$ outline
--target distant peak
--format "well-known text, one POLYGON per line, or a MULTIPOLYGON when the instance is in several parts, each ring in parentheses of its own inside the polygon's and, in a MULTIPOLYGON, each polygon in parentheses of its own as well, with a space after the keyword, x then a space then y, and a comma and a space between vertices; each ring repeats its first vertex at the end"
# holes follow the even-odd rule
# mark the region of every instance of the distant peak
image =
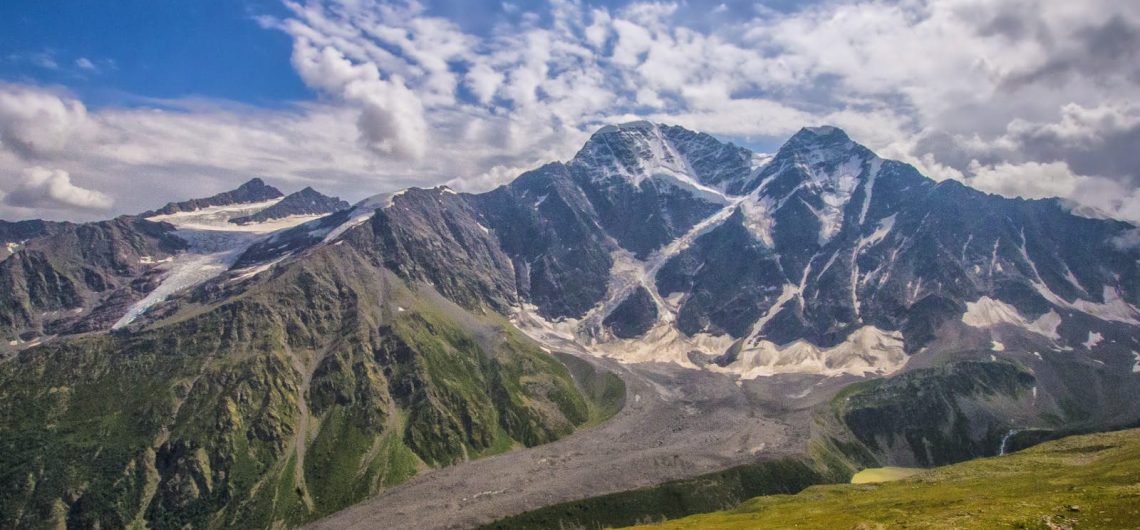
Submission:
POLYGON ((266 188, 270 187, 259 177, 254 177, 241 185, 238 189, 244 190, 266 188))
MULTIPOLYGON (((783 153, 787 154, 812 152, 827 159, 833 156, 843 156, 851 150, 860 150, 867 151, 864 147, 853 141, 842 129, 832 126, 804 127, 790 138, 780 149, 778 154, 783 153)), ((873 155, 868 150, 868 154, 873 155)))
POLYGON ((828 143, 849 142, 851 141, 847 134, 841 129, 837 127, 826 125, 821 126, 804 127, 791 138, 794 140, 798 139, 802 141, 828 143))
POLYGON ((277 188, 267 185, 262 179, 254 177, 235 189, 203 198, 198 198, 185 201, 169 203, 161 209, 142 213, 142 217, 150 217, 158 215, 166 215, 181 212, 193 211, 213 206, 223 206, 235 204, 262 202, 280 198, 284 196, 277 188))
POLYGON ((619 124, 615 124, 607 125, 597 130, 595 134, 607 134, 621 131, 642 130, 650 130, 654 129, 658 126, 651 122, 643 120, 639 120, 637 121, 632 121, 619 124))

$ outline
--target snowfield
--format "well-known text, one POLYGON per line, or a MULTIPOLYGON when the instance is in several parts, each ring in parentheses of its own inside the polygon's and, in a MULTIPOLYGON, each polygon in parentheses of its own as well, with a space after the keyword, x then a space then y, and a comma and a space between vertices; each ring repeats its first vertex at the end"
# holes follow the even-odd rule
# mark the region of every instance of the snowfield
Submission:
MULTIPOLYGON (((198 210, 148 217, 150 221, 170 223, 176 227, 174 234, 187 242, 190 246, 186 251, 172 258, 157 260, 145 256, 139 259, 144 264, 162 267, 165 273, 159 286, 133 305, 111 328, 118 329, 128 325, 155 305, 180 292, 210 280, 229 270, 250 245, 281 231, 324 216, 320 215, 293 216, 264 222, 241 225, 229 223, 230 219, 251 215, 279 203, 281 198, 268 201, 203 208, 198 210)), ((264 264, 243 272, 240 278, 248 278, 271 267, 264 264)))

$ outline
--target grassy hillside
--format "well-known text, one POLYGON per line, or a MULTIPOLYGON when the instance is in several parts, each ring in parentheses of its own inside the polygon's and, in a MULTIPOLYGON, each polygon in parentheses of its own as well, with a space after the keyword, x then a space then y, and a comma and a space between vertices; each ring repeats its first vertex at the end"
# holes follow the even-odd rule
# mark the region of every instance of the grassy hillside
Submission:
POLYGON ((1015 529, 1136 528, 1140 521, 1140 429, 1069 437, 1002 457, 987 458, 933 469, 908 479, 877 484, 813 486, 797 494, 758 497, 733 510, 689 517, 642 529, 781 529, 917 528, 930 529, 1015 529))
POLYGON ((24 351, 0 365, 0 528, 260 528, 294 526, 348 506, 429 468, 445 466, 518 447, 547 443, 612 413, 616 394, 624 395, 624 386, 586 381, 579 389, 567 368, 497 316, 466 311, 424 287, 410 286, 346 246, 313 256, 218 304, 181 303, 172 316, 136 333, 113 333, 58 341, 24 351))
POLYGON ((608 528, 670 518, 676 518, 735 505, 753 496, 798 492, 810 485, 844 479, 839 472, 819 469, 814 460, 805 457, 764 461, 735 467, 722 471, 639 489, 557 504, 503 519, 484 526, 479 530, 542 530, 554 528, 593 529, 608 528))

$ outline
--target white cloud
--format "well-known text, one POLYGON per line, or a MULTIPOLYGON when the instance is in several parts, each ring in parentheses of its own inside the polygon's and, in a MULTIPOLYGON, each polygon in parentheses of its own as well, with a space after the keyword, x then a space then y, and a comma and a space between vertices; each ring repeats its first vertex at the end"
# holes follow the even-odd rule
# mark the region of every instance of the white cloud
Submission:
POLYGON ((1112 244, 1121 250, 1134 249, 1140 248, 1140 228, 1136 228, 1122 233, 1112 240, 1112 244))
POLYGON ((0 186, 33 162, 80 174, 114 197, 119 208, 152 207, 161 200, 199 194, 204 182, 215 192, 253 174, 354 196, 412 184, 433 185, 443 181, 470 191, 488 189, 546 161, 569 158, 593 129, 606 122, 639 118, 678 124, 738 141, 777 143, 804 125, 834 124, 884 156, 911 162, 934 179, 955 178, 1001 194, 1034 197, 1057 194, 1123 218, 1140 219, 1140 207, 1123 200, 1136 197, 1140 151, 1139 73, 1130 47, 1140 28, 1140 3, 1099 0, 1077 3, 1054 0, 975 0, 837 1, 798 5, 791 11, 730 9, 703 28, 687 3, 640 2, 609 8, 571 0, 551 1, 541 13, 514 9, 483 34, 472 34, 419 3, 370 0, 309 0, 287 3, 288 17, 257 19, 267 30, 284 32, 294 41, 292 64, 305 84, 321 95, 319 102, 272 110, 193 101, 164 102, 171 110, 105 108, 89 111, 76 99, 41 89, 0 85, 0 186), (140 193, 118 182, 125 179, 165 183, 140 193))
POLYGON ((1021 164, 1002 163, 990 166, 983 166, 975 161, 970 168, 972 176, 968 181, 971 185, 982 190, 1008 196, 1018 196, 1031 199, 1053 197, 1066 197, 1071 196, 1077 184, 1079 177, 1075 176, 1064 162, 1041 163, 1029 162, 1021 164))
POLYGON ((366 147, 383 154, 416 159, 422 158, 427 150, 427 126, 420 100, 405 84, 401 76, 395 75, 383 80, 375 64, 367 62, 355 64, 330 45, 319 49, 303 39, 294 46, 293 63, 304 81, 311 86, 359 106, 360 114, 357 121, 362 141, 366 147))
POLYGON ((85 106, 76 99, 65 99, 50 93, 18 86, 0 85, 0 145, 26 158, 46 157, 61 152, 77 137, 89 132, 90 127, 85 106))
POLYGON ((69 172, 36 166, 25 170, 16 187, 5 196, 4 200, 8 205, 28 209, 47 209, 70 208, 105 210, 111 207, 113 203, 110 197, 100 192, 83 188, 72 184, 69 172))
POLYGON ((75 60, 75 66, 81 69, 93 72, 97 72, 100 70, 92 61, 85 57, 80 57, 75 60))

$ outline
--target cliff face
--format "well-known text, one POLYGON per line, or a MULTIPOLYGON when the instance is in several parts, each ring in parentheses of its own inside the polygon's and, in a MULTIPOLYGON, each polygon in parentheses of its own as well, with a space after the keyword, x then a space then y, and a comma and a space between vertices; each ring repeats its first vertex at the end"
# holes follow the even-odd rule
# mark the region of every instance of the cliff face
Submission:
POLYGON ((146 212, 140 215, 144 217, 151 217, 161 215, 167 215, 198 210, 211 207, 224 206, 243 203, 254 203, 268 201, 283 197, 282 192, 276 188, 266 184, 261 178, 253 178, 235 189, 213 195, 209 197, 195 199, 179 202, 172 202, 159 209, 146 212))
POLYGON ((173 226, 131 217, 121 217, 110 221, 77 225, 68 223, 55 225, 50 230, 22 243, 17 252, 0 262, 0 335, 7 337, 9 347, 32 342, 45 335, 72 334, 109 327, 133 302, 138 300, 158 283, 154 264, 167 260, 186 247, 186 243, 171 233, 173 226))

